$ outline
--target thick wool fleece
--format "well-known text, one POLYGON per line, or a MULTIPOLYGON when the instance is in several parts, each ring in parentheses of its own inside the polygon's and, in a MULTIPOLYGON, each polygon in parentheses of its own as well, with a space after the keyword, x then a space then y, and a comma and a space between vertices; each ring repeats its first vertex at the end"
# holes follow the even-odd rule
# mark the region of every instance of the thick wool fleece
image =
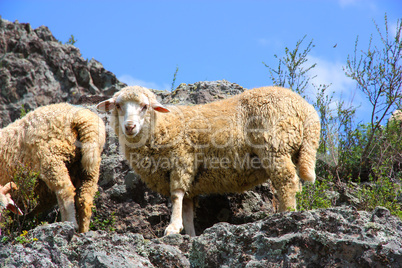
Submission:
POLYGON ((36 190, 40 199, 39 210, 53 204, 55 193, 62 215, 62 220, 69 220, 75 222, 75 206, 78 212, 79 226, 79 232, 88 232, 90 219, 92 212, 93 198, 96 191, 99 176, 100 158, 105 140, 105 127, 103 121, 94 113, 84 108, 62 103, 41 107, 29 113, 24 117, 0 130, 0 184, 4 184, 12 180, 16 170, 19 165, 27 167, 33 171, 39 172, 41 180, 36 190))
MULTIPOLYGON (((112 111, 112 122, 128 163, 150 188, 168 197, 174 190, 181 189, 185 191, 188 198, 201 194, 216 193, 242 192, 270 179, 277 191, 280 203, 279 211, 296 208, 295 194, 299 189, 299 176, 304 180, 314 182, 316 154, 320 136, 320 122, 317 113, 312 106, 297 94, 288 89, 277 87, 264 87, 250 90, 231 98, 203 105, 185 106, 169 106, 171 113, 158 113, 150 109, 146 117, 144 127, 136 137, 128 138, 120 133, 119 118, 116 111, 112 111)), ((141 93, 155 100, 154 94, 142 87, 127 87, 114 95, 114 99, 123 95, 126 100, 130 99, 129 94, 133 94, 137 97, 131 101, 141 102, 141 93)))

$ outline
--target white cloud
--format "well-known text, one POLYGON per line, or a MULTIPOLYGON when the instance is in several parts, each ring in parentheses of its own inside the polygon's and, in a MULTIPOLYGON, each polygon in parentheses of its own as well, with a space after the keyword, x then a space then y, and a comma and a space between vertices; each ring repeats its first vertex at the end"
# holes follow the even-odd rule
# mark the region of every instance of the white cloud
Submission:
POLYGON ((330 85, 327 91, 328 93, 335 92, 333 102, 331 104, 331 108, 335 108, 337 103, 340 101, 344 102, 346 106, 352 106, 356 108, 357 121, 363 120, 368 121, 367 115, 371 113, 371 107, 364 95, 358 90, 357 90, 355 81, 348 77, 343 70, 343 64, 339 62, 331 62, 320 58, 309 56, 307 61, 310 63, 317 63, 316 67, 311 70, 312 76, 317 76, 311 81, 316 85, 330 85))
POLYGON ((317 63, 316 67, 311 70, 313 76, 317 76, 311 81, 315 84, 318 85, 322 84, 331 85, 330 89, 338 95, 350 95, 351 92, 354 91, 355 87, 354 81, 350 78, 346 76, 343 70, 343 64, 339 62, 331 62, 320 58, 309 56, 307 61, 310 63, 317 63))
POLYGON ((169 85, 165 83, 162 85, 158 84, 154 82, 145 81, 140 79, 138 79, 130 75, 126 74, 119 76, 118 78, 120 81, 125 83, 129 86, 133 86, 136 85, 141 86, 152 89, 161 90, 168 90, 169 92, 170 88, 169 85))
POLYGON ((398 23, 396 22, 392 22, 394 23, 390 23, 389 27, 389 31, 391 35, 391 38, 395 38, 397 33, 398 25, 398 23))
POLYGON ((120 76, 119 75, 118 79, 123 82, 127 84, 129 86, 140 86, 148 88, 156 89, 161 90, 169 90, 169 86, 166 84, 160 85, 154 82, 150 82, 139 79, 136 78, 128 74, 124 74, 120 76))

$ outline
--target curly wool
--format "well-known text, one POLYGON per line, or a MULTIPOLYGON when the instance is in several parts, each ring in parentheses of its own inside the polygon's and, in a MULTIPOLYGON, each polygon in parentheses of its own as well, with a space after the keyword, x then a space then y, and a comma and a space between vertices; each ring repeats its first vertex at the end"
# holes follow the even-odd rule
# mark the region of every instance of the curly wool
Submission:
POLYGON ((29 113, 24 117, 12 123, 0 131, 0 184, 4 184, 12 180, 18 166, 22 166, 39 173, 40 181, 36 190, 39 195, 39 211, 55 204, 54 193, 61 211, 63 221, 67 220, 72 221, 76 224, 75 213, 75 205, 77 209, 79 222, 79 232, 88 232, 90 219, 92 212, 93 198, 96 191, 99 175, 100 157, 105 141, 105 127, 103 121, 94 113, 86 109, 62 103, 41 107, 29 113))

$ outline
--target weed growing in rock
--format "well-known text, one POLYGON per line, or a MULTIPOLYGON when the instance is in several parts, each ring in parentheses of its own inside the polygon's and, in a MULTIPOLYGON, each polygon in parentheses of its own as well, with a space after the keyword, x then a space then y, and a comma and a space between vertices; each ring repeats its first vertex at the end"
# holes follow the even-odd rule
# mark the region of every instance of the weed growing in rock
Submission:
MULTIPOLYGON (((116 219, 115 212, 113 212, 109 215, 105 215, 97 211, 97 209, 96 204, 92 209, 92 219, 90 223, 90 230, 101 230, 106 231, 113 232, 117 229, 115 227, 116 219)), ((95 205, 99 199, 99 192, 97 192, 94 198, 95 205)))
POLYGON ((21 244, 25 244, 37 241, 39 239, 35 238, 30 238, 26 235, 28 235, 28 231, 24 230, 20 235, 14 238, 14 242, 15 240, 16 242, 21 244))
POLYGON ((296 194, 297 203, 297 207, 298 211, 302 211, 321 208, 328 208, 333 207, 336 203, 336 194, 332 183, 330 178, 326 179, 321 180, 323 181, 317 180, 314 184, 310 183, 306 183, 303 187, 302 191, 296 194))
POLYGON ((24 117, 28 112, 27 111, 24 106, 24 104, 22 104, 20 110, 20 118, 24 117))

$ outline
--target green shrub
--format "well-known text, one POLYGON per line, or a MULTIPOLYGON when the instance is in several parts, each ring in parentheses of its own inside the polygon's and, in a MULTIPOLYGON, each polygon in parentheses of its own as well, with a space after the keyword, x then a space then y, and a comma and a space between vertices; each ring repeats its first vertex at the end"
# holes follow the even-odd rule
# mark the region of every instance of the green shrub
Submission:
POLYGON ((329 208, 335 205, 336 199, 336 195, 334 195, 334 188, 331 182, 331 178, 320 181, 318 179, 314 184, 310 183, 305 183, 303 186, 302 191, 296 194, 297 208, 298 211, 302 211, 314 209, 325 208, 329 208))
POLYGON ((115 227, 116 219, 115 212, 110 213, 112 214, 107 215, 104 213, 100 213, 97 209, 98 202, 99 198, 99 192, 97 192, 94 198, 95 205, 92 209, 92 216, 89 228, 94 231, 96 230, 100 230, 112 232, 116 231, 115 227))
POLYGON ((360 185, 360 189, 357 189, 356 194, 361 203, 359 209, 370 211, 374 210, 375 207, 380 206, 387 208, 393 215, 397 216, 402 219, 402 205, 398 198, 402 197, 402 192, 401 187, 398 183, 392 182, 388 175, 389 170, 387 164, 385 164, 383 169, 378 170, 380 171, 374 170, 376 180, 371 175, 368 183, 360 185))

